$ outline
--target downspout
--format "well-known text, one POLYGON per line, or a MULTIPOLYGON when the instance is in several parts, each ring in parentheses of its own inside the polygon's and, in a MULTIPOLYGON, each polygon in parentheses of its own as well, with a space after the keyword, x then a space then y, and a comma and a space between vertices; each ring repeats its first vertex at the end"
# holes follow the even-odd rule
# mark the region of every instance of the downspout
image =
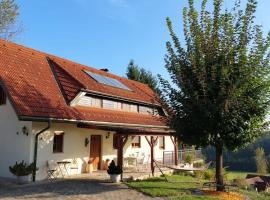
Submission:
MULTIPOLYGON (((49 128, 50 130, 51 124, 51 120, 48 121, 48 126, 37 133, 35 135, 35 139, 34 154, 34 169, 36 169, 37 165, 37 155, 38 143, 38 139, 39 135, 48 130, 49 128)), ((32 176, 33 178, 33 182, 35 182, 36 178, 36 170, 33 170, 32 176)))

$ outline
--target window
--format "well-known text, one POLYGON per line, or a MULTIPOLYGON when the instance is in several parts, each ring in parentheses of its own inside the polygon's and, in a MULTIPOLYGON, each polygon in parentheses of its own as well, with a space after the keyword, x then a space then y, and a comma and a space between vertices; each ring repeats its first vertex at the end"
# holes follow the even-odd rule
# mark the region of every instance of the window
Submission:
POLYGON ((101 75, 88 71, 85 71, 84 69, 85 74, 86 73, 92 78, 99 83, 122 89, 131 91, 132 90, 118 80, 116 80, 116 79, 101 75))
POLYGON ((63 144, 64 136, 64 132, 56 132, 54 133, 53 148, 53 153, 62 153, 63 151, 63 144))
POLYGON ((165 136, 159 136, 159 148, 161 149, 165 149, 165 136))
POLYGON ((130 111, 130 104, 124 103, 122 105, 122 110, 125 111, 130 111))
POLYGON ((132 147, 135 148, 140 148, 141 146, 141 140, 140 136, 133 136, 132 139, 132 147))
POLYGON ((118 138, 117 134, 114 134, 113 137, 113 147, 114 149, 118 149, 118 145, 119 147, 118 142, 118 138))
POLYGON ((151 114, 152 116, 153 112, 153 109, 149 107, 143 106, 139 106, 139 113, 146 114, 151 114))
POLYGON ((133 112, 138 112, 138 106, 136 105, 132 105, 131 103, 130 107, 130 111, 133 112))
POLYGON ((87 96, 84 96, 79 100, 78 105, 83 106, 96 107, 101 108, 101 99, 96 98, 87 96))
POLYGON ((5 105, 6 103, 6 96, 4 91, 0 86, 0 105, 5 105))
POLYGON ((119 102, 108 100, 103 99, 103 108, 108 109, 114 109, 121 110, 121 102, 119 102))

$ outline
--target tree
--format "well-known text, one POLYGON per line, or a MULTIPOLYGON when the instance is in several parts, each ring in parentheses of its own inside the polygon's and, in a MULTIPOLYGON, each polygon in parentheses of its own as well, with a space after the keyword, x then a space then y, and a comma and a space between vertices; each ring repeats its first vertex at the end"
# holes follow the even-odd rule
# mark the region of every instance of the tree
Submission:
POLYGON ((232 10, 222 8, 222 0, 213 0, 214 9, 212 14, 206 10, 207 0, 203 0, 200 12, 195 9, 193 0, 189 0, 189 7, 183 9, 183 26, 185 46, 183 46, 173 30, 171 21, 167 17, 167 26, 173 42, 167 42, 167 54, 165 58, 165 66, 170 75, 171 83, 159 75, 162 88, 162 100, 170 107, 167 111, 170 117, 169 121, 171 126, 175 129, 177 138, 188 144, 194 144, 203 147, 210 145, 214 146, 216 151, 216 179, 218 192, 224 190, 222 171, 223 165, 223 149, 235 150, 246 145, 261 135, 266 126, 265 119, 269 105, 269 89, 270 85, 269 76, 269 65, 270 55, 269 51, 270 39, 270 34, 264 37, 261 26, 254 24, 255 13, 257 4, 256 0, 248 0, 245 10, 241 10, 239 1, 236 2, 232 10))
POLYGON ((266 158, 264 149, 260 147, 261 148, 257 148, 255 152, 256 154, 255 159, 256 161, 257 173, 262 174, 264 175, 268 173, 268 163, 266 158))
POLYGON ((18 27, 17 24, 17 19, 19 15, 19 8, 15 1, 16 0, 1 0, 0 3, 0 38, 7 39, 11 39, 13 38, 20 32, 18 27))
POLYGON ((138 65, 135 65, 134 60, 131 60, 128 65, 126 74, 128 79, 134 80, 148 85, 148 86, 156 92, 158 93, 159 92, 158 87, 158 81, 157 77, 156 77, 149 71, 147 71, 143 68, 139 68, 138 65))

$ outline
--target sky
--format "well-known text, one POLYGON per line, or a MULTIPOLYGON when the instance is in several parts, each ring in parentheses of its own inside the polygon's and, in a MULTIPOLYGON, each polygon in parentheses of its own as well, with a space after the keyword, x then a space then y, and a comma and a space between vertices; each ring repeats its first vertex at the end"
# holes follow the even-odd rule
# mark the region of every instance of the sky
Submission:
MULTIPOLYGON (((96 68, 107 68, 113 73, 121 76, 125 76, 126 68, 131 58, 134 59, 136 64, 156 74, 161 74, 166 77, 166 71, 164 67, 164 56, 166 53, 165 43, 170 39, 166 25, 166 17, 170 17, 176 32, 182 41, 183 36, 182 27, 182 10, 187 4, 187 0, 43 0, 16 0, 20 7, 20 18, 19 20, 22 25, 22 33, 16 38, 15 42, 23 45, 29 47, 65 58, 96 68)), ((263 25, 265 33, 270 29, 269 14, 270 0, 259 0, 256 16, 257 23, 263 25)), ((225 6, 231 7, 233 0, 225 0, 225 6)), ((197 5, 202 0, 195 0, 197 5)), ((209 10, 213 7, 209 5, 209 10)))

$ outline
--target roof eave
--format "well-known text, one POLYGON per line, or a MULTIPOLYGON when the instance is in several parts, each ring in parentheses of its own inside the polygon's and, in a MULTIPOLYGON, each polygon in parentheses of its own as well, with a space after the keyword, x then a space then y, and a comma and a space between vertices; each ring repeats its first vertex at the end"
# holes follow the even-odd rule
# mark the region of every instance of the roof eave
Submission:
POLYGON ((117 128, 127 128, 141 130, 147 130, 153 132, 162 132, 171 133, 176 132, 168 126, 149 125, 139 124, 119 123, 110 122, 94 121, 83 120, 69 119, 63 119, 46 117, 42 117, 24 116, 19 116, 19 119, 22 121, 26 121, 45 122, 49 121, 61 123, 80 124, 85 124, 94 126, 98 127, 117 128))

